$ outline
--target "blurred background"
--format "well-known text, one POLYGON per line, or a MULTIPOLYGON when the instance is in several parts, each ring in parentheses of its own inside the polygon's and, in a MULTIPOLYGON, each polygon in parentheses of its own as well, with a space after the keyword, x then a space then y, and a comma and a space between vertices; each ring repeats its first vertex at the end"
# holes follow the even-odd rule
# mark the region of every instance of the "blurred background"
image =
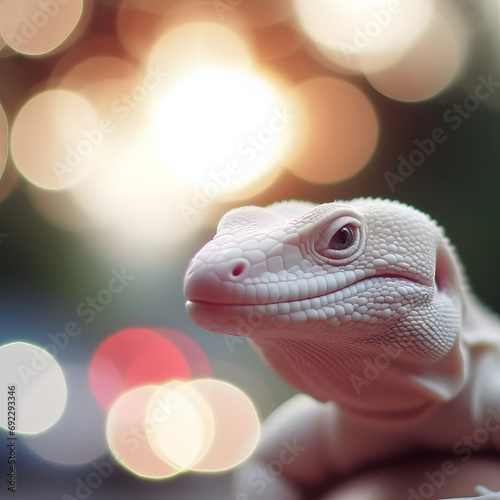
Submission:
MULTIPOLYGON (((231 439, 258 435, 258 422, 295 393, 267 369, 244 341, 203 331, 191 322, 184 311, 183 275, 190 258, 214 234, 218 219, 230 208, 250 204, 263 205, 284 199, 302 199, 321 203, 364 196, 398 199, 431 214, 446 230, 463 261, 473 290, 494 310, 500 310, 495 276, 499 276, 497 206, 500 175, 500 1, 484 0, 146 0, 3 0, 0 4, 0 381, 1 474, 8 474, 7 386, 15 383, 17 410, 15 459, 17 499, 73 498, 230 499, 231 470, 250 452, 254 442, 242 443, 242 456, 225 456, 223 462, 180 473, 205 445, 196 445, 192 456, 181 426, 174 429, 181 448, 164 463, 148 449, 142 422, 148 398, 133 389, 177 381, 205 379, 216 384, 207 392, 220 394, 218 408, 209 403, 212 423, 228 417, 239 425, 231 439), (124 436, 144 454, 139 462, 122 450, 124 436)), ((165 388, 190 407, 197 406, 188 394, 165 388)), ((197 415, 206 435, 206 422, 197 415)))

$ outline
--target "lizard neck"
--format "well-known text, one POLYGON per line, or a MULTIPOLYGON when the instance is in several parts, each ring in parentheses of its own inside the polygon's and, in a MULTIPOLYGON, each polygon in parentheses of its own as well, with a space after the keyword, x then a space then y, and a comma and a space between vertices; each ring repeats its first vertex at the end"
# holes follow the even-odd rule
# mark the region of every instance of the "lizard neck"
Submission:
POLYGON ((339 346, 338 337, 334 342, 326 340, 320 341, 290 340, 282 338, 269 340, 252 340, 253 346, 274 371, 300 391, 305 392, 322 401, 332 400, 347 412, 364 419, 392 424, 417 420, 426 416, 441 404, 454 398, 462 389, 466 382, 469 368, 468 353, 458 341, 444 357, 431 365, 409 359, 404 349, 398 345, 359 345, 359 338, 354 346, 345 341, 339 346))

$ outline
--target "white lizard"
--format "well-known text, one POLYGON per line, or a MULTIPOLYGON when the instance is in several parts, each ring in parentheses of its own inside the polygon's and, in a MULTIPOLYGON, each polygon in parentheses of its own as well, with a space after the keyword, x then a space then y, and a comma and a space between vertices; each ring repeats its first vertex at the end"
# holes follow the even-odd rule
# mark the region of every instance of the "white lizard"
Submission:
MULTIPOLYGON (((399 202, 377 199, 359 199, 317 205, 300 201, 283 201, 264 208, 250 206, 231 210, 221 219, 215 237, 193 258, 185 275, 186 308, 193 321, 207 330, 223 334, 245 336, 265 362, 286 381, 303 393, 281 406, 264 425, 262 442, 254 459, 241 469, 238 499, 304 500, 302 488, 345 475, 388 458, 408 455, 417 450, 453 453, 456 457, 476 453, 476 449, 500 451, 500 323, 469 291, 459 262, 442 229, 428 215, 399 202), (284 471, 256 495, 258 465, 280 459, 284 471), (461 439, 472 435, 479 425, 484 429, 480 445, 468 449, 461 439), (296 455, 285 460, 284 445, 296 455)), ((478 486, 478 499, 500 499, 500 495, 478 486)))

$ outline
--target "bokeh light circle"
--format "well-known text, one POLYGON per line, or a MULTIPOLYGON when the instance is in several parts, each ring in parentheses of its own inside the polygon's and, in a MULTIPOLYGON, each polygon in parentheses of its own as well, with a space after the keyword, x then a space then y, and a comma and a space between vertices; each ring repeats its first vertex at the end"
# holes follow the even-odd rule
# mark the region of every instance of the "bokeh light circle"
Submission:
POLYGON ((38 0, 17 0, 0 2, 0 33, 8 45, 17 52, 29 55, 40 55, 49 53, 63 43, 73 31, 77 25, 82 14, 83 0, 54 0, 45 2, 38 0))
POLYGON ((190 469, 204 457, 213 444, 214 426, 214 420, 211 408, 203 396, 193 387, 192 383, 181 383, 177 381, 172 381, 158 389, 150 401, 147 411, 147 420, 150 424, 148 434, 149 443, 156 454, 164 460, 180 470, 190 469))
POLYGON ((343 80, 332 78, 318 78, 303 82, 293 89, 289 96, 293 111, 297 117, 294 122, 292 141, 295 155, 287 165, 288 169, 302 179, 317 183, 328 183, 341 181, 358 173, 366 164, 374 152, 378 139, 379 126, 377 116, 373 106, 363 92, 353 85, 343 80))
MULTIPOLYGON (((65 408, 67 399, 67 388, 64 374, 54 357, 45 350, 37 346, 23 342, 14 342, 0 347, 0 378, 5 384, 5 391, 8 387, 15 386, 15 432, 31 434, 42 432, 55 424, 61 416, 65 408)), ((8 428, 7 396, 0 398, 0 427, 8 428)))
POLYGON ((190 468, 193 470, 203 472, 212 472, 225 470, 235 467, 248 458, 255 448, 258 442, 260 434, 260 421, 254 405, 245 393, 229 383, 213 379, 192 380, 189 384, 199 395, 203 397, 210 407, 212 412, 214 424, 214 431, 213 440, 207 453, 190 468))
MULTIPOLYGON (((154 146, 148 147, 152 139, 144 136, 146 132, 131 134, 116 130, 110 149, 102 152, 107 160, 100 168, 96 169, 80 183, 71 189, 72 198, 76 206, 98 226, 106 228, 98 234, 89 234, 88 243, 94 248, 99 244, 113 261, 124 260, 142 266, 154 266, 160 261, 164 262, 165 254, 177 251, 183 251, 189 233, 179 208, 187 199, 187 195, 167 171, 164 166, 154 159, 152 153, 154 146), (128 144, 126 149, 119 144, 128 144), (171 237, 175 232, 176 238, 171 237)), ((135 127, 136 123, 131 120, 130 125, 135 127)))
POLYGON ((75 465, 84 464, 96 459, 106 451, 106 442, 104 428, 106 417, 104 412, 94 399, 88 386, 87 367, 76 365, 65 366, 65 375, 68 391, 68 396, 65 409, 61 417, 51 428, 40 434, 29 436, 25 441, 29 448, 43 458, 49 461, 65 465, 75 465))
POLYGON ((89 378, 91 390, 99 403, 106 409, 110 407, 112 403, 117 397, 128 389, 144 385, 161 384, 174 379, 189 379, 191 375, 189 365, 182 352, 170 341, 152 330, 144 328, 128 328, 115 333, 104 340, 93 353, 89 368, 89 378))
MULTIPOLYGON (((278 389, 269 384, 268 380, 262 378, 256 368, 251 366, 243 366, 236 361, 222 360, 213 360, 211 364, 213 373, 211 378, 228 381, 244 393, 254 404, 258 409, 259 415, 264 416, 270 415, 285 399, 292 397, 295 393, 292 388, 284 388, 278 389)), ((234 337, 235 340, 243 340, 239 337, 234 337)))
POLYGON ((205 196, 214 197, 209 194, 217 190, 217 194, 238 190, 263 176, 268 177, 278 165, 276 158, 282 154, 286 128, 290 120, 280 103, 277 93, 269 83, 253 74, 223 67, 204 67, 187 74, 173 85, 157 107, 154 131, 158 149, 169 171, 185 181, 196 184, 207 192, 205 196))
POLYGON ((347 0, 320 0, 315 2, 313 9, 309 0, 295 0, 295 8, 300 23, 307 34, 317 45, 318 49, 338 65, 354 70, 365 72, 379 71, 390 66, 399 60, 425 30, 434 14, 434 0, 400 0, 396 3, 385 0, 373 0, 369 2, 363 2, 347 0))
POLYGON ((147 409, 150 401, 158 391, 159 386, 143 386, 128 391, 121 395, 113 404, 109 411, 106 430, 108 444, 115 457, 125 468, 140 476, 151 478, 164 478, 177 474, 180 470, 160 458, 153 451, 149 443, 147 435, 149 428, 147 424, 147 409))
POLYGON ((147 59, 147 66, 153 68, 159 66, 164 71, 169 73, 170 77, 178 77, 185 73, 204 66, 224 66, 245 69, 251 66, 251 58, 248 48, 242 39, 229 29, 214 23, 200 22, 190 22, 169 30, 157 40, 151 50, 147 59))
POLYGON ((140 386, 125 392, 116 399, 109 410, 106 432, 109 447, 123 466, 138 475, 150 478, 168 477, 184 471, 213 472, 231 469, 247 459, 256 447, 260 434, 260 422, 254 405, 243 391, 224 381, 209 378, 186 381, 172 380, 160 386, 154 385, 140 386))
POLYGON ((26 179, 37 186, 48 189, 64 189, 75 184, 85 177, 98 160, 99 150, 105 140, 106 133, 92 105, 78 94, 64 90, 51 90, 37 94, 26 103, 19 112, 13 124, 11 138, 11 153, 17 168, 26 179))
POLYGON ((455 79, 463 66, 467 53, 465 40, 466 36, 458 11, 452 9, 453 4, 449 4, 445 12, 435 16, 427 29, 409 50, 405 54, 404 58, 384 71, 368 74, 367 78, 371 85, 381 93, 393 99, 414 102, 430 98, 446 89, 455 79))

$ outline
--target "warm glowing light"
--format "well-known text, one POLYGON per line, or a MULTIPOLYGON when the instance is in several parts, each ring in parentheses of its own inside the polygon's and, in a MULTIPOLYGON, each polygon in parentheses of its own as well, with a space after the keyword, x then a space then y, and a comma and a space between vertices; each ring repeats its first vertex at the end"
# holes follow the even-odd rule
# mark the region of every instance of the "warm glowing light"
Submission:
POLYGON ((77 208, 84 211, 96 226, 108 226, 102 233, 89 235, 89 243, 94 249, 98 244, 101 252, 114 261, 123 260, 142 266, 156 265, 157 261, 164 262, 166 252, 172 256, 177 252, 185 252, 185 242, 197 226, 196 222, 204 218, 198 215, 191 217, 189 227, 179 208, 186 203, 191 204, 194 188, 178 185, 162 164, 153 158, 151 153, 154 148, 148 130, 132 118, 122 123, 130 127, 128 131, 116 130, 104 146, 101 156, 104 160, 99 169, 95 169, 88 177, 70 190, 77 208))
POLYGON ((8 124, 7 117, 5 113, 0 103, 0 180, 3 174, 8 156, 8 124))
POLYGON ((0 2, 0 33, 8 45, 18 52, 30 55, 37 55, 46 54, 52 51, 66 40, 76 27, 82 14, 83 0, 78 0, 43 2, 39 0, 17 0, 0 2))
POLYGON ((148 436, 153 449, 164 459, 180 468, 189 468, 196 471, 210 472, 230 469, 245 460, 254 450, 260 436, 260 422, 253 404, 243 392, 230 384, 215 379, 199 379, 183 384, 173 383, 163 386, 153 398, 148 409, 148 417, 156 422, 148 436))
POLYGON ((209 379, 190 381, 189 386, 205 399, 212 411, 214 426, 213 440, 206 454, 192 466, 192 470, 209 472, 225 470, 235 467, 248 458, 255 448, 258 442, 260 434, 260 422, 254 406, 248 397, 239 389, 228 383, 219 380, 209 379))
POLYGON ((245 197, 264 189, 275 178, 280 162, 286 154, 283 145, 292 118, 285 109, 277 88, 252 70, 252 63, 247 46, 235 33, 222 26, 205 22, 192 22, 172 29, 159 39, 150 52, 148 67, 160 67, 167 75, 161 94, 149 102, 153 114, 151 136, 156 139, 153 147, 157 152, 157 157, 168 169, 174 183, 186 186, 192 191, 194 183, 197 190, 191 198, 207 200, 245 197))
POLYGON ((189 379, 191 374, 188 364, 181 351, 171 342, 154 331, 144 328, 129 328, 115 333, 102 342, 95 351, 90 362, 89 373, 90 387, 96 399, 106 410, 118 396, 128 389, 149 384, 159 384, 174 379, 189 379))
POLYGON ((465 61, 466 51, 465 35, 462 20, 458 17, 459 13, 450 2, 447 6, 446 12, 436 15, 428 28, 399 62, 383 72, 368 74, 367 79, 373 87, 386 96, 403 101, 417 101, 427 99, 437 94, 446 88, 455 80, 465 61))
POLYGON ((177 474, 179 470, 157 456, 150 447, 146 431, 152 431, 157 425, 156 420, 147 418, 146 411, 150 402, 158 391, 159 386, 143 386, 129 391, 121 395, 114 403, 109 412, 106 429, 107 441, 111 450, 119 462, 127 469, 140 476, 150 478, 164 478, 177 474))
POLYGON ((18 169, 28 181, 40 187, 50 189, 64 189, 82 180, 98 159, 99 148, 104 139, 106 128, 109 124, 99 120, 96 112, 89 102, 75 93, 63 90, 51 90, 36 95, 25 104, 18 114, 12 127, 11 142, 12 157, 18 169))
POLYGON ((158 456, 178 469, 182 470, 190 468, 204 457, 212 445, 214 426, 213 414, 207 402, 190 383, 180 383, 175 381, 162 386, 151 399, 147 411, 147 420, 153 422, 148 431, 148 436, 151 447, 158 456))
POLYGON ((378 71, 388 67, 404 56, 405 51, 409 48, 427 27, 433 15, 434 7, 434 0, 401 0, 394 2, 383 0, 358 1, 346 0, 320 0, 314 3, 314 9, 308 0, 295 0, 296 13, 306 33, 317 45, 321 52, 343 67, 364 72, 378 71))
POLYGON ((297 117, 294 123, 294 143, 296 155, 287 166, 295 175, 310 182, 323 183, 337 182, 353 176, 364 167, 374 152, 378 139, 378 120, 373 106, 366 96, 355 86, 339 79, 329 78, 318 78, 301 83, 291 92, 290 101, 295 103, 293 110, 297 117))
POLYGON ((87 463, 96 459, 106 451, 104 428, 106 416, 91 394, 88 385, 86 367, 76 366, 69 366, 64 368, 68 389, 68 401, 63 414, 56 424, 44 432, 25 439, 26 445, 37 454, 47 460, 66 465, 75 465, 87 463))
POLYGON ((276 159, 282 151, 287 126, 293 118, 279 102, 276 92, 270 85, 253 74, 222 67, 205 67, 189 73, 177 81, 169 90, 164 100, 158 105, 155 122, 155 134, 158 148, 161 152, 168 168, 178 177, 208 190, 217 190, 221 192, 236 190, 255 181, 260 177, 269 175, 278 165, 276 159))
MULTIPOLYGON (((6 385, 5 390, 15 393, 10 396, 15 398, 15 410, 16 414, 15 431, 19 433, 35 434, 46 430, 57 422, 65 409, 67 398, 67 389, 64 375, 60 367, 52 355, 40 347, 23 342, 15 342, 0 347, 0 378, 6 385)), ((0 428, 9 429, 7 408, 8 400, 7 394, 4 398, 0 398, 0 428)))
POLYGON ((147 62, 149 67, 155 67, 159 66, 165 71, 169 73, 171 79, 200 67, 213 66, 233 67, 247 70, 251 64, 251 58, 248 48, 242 39, 229 29, 214 23, 200 22, 192 22, 177 27, 168 31, 161 37, 157 41, 151 50, 147 62))
POLYGON ((159 387, 154 385, 138 387, 123 394, 113 403, 108 415, 107 434, 108 443, 115 456, 126 468, 141 476, 152 478, 167 477, 186 470, 212 472, 230 469, 245 460, 254 450, 260 436, 260 422, 254 406, 248 397, 241 390, 223 381, 208 378, 184 382, 173 380, 159 387))

